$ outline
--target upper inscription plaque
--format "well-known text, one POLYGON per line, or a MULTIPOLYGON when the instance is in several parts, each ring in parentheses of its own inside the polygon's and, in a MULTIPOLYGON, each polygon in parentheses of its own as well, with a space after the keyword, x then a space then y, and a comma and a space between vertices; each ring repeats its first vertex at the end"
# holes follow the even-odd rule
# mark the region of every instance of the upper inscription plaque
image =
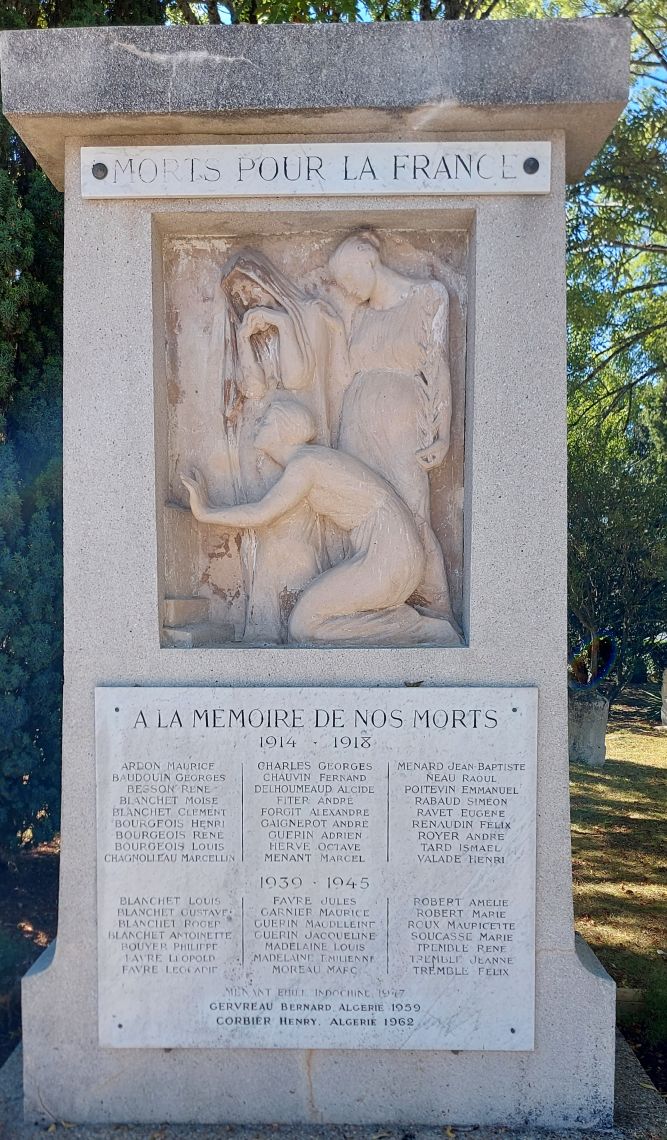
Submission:
POLYGON ((83 198, 209 197, 446 194, 542 194, 550 192, 550 142, 503 141, 399 142, 316 142, 269 144, 260 143, 177 146, 115 147, 82 147, 81 152, 81 189, 83 198))
POLYGON ((303 689, 105 688, 96 691, 98 801, 99 1031, 104 1046, 526 1050, 533 1048, 535 770, 537 693, 535 689, 303 689))

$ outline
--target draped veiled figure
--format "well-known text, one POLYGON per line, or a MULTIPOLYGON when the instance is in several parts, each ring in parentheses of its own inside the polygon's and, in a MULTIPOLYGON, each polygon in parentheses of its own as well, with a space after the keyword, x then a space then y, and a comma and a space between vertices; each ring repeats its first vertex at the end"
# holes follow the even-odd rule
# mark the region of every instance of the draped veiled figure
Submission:
POLYGON ((435 280, 416 280, 395 272, 381 262, 378 240, 372 232, 364 231, 343 240, 329 261, 333 279, 355 301, 348 337, 352 381, 344 400, 337 446, 367 463, 390 483, 413 513, 425 551, 424 573, 414 592, 423 612, 451 619, 450 594, 441 546, 431 526, 431 512, 429 472, 442 464, 448 451, 451 414, 451 392, 448 356, 448 322, 449 300, 446 288, 435 280))
MULTIPOLYGON (((325 301, 307 295, 261 253, 245 249, 231 258, 222 271, 224 322, 222 354, 222 395, 228 462, 234 501, 240 503, 257 500, 279 479, 280 468, 255 446, 256 427, 270 404, 280 401, 286 393, 296 394, 315 420, 317 442, 327 445, 331 442, 332 426, 338 424, 344 389, 349 381, 345 335, 340 319, 325 301)), ((241 559, 247 602, 243 640, 259 643, 278 643, 286 641, 288 617, 302 587, 330 564, 323 524, 308 505, 303 503, 258 534, 254 529, 244 533, 241 545, 241 559)))

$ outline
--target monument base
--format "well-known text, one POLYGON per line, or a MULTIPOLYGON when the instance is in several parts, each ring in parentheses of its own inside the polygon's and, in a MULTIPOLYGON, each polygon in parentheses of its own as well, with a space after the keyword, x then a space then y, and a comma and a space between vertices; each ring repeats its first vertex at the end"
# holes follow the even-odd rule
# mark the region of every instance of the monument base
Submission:
POLYGON ((537 952, 536 1050, 516 1053, 378 1051, 157 1049, 100 1049, 94 1039, 84 1039, 78 1017, 77 972, 52 945, 23 979, 24 1064, 24 1101, 26 1117, 32 1120, 62 1119, 79 1123, 127 1122, 220 1123, 443 1124, 526 1126, 558 1128, 611 1128, 613 1120, 615 986, 589 947, 579 938, 573 951, 537 952))

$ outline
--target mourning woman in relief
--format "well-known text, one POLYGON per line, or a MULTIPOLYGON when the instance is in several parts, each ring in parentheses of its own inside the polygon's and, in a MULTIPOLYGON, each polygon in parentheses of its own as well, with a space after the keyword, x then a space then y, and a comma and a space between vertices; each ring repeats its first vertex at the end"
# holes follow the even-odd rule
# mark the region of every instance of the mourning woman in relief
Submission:
POLYGON ((451 619, 450 594, 442 551, 431 525, 429 472, 442 464, 448 452, 451 415, 448 320, 449 300, 446 288, 434 279, 417 280, 392 270, 381 261, 378 237, 367 229, 345 239, 330 257, 329 268, 334 281, 355 303, 348 335, 350 366, 353 379, 344 399, 338 447, 360 459, 386 478, 413 513, 426 555, 423 575, 415 592, 415 602, 423 613, 451 619))
MULTIPOLYGON (((254 446, 257 426, 268 407, 290 393, 295 393, 314 419, 317 441, 328 446, 331 440, 331 425, 339 420, 344 388, 349 382, 345 336, 340 318, 324 301, 308 296, 261 253, 245 249, 232 257, 222 270, 222 288, 225 308, 224 319, 222 376, 223 413, 233 498, 238 503, 257 500, 277 481, 281 473, 277 463, 254 446)), ((244 534, 241 556, 247 600, 244 640, 273 643, 286 640, 287 620, 293 602, 305 583, 325 569, 330 560, 322 524, 308 505, 303 503, 258 534, 254 530, 244 534)))
POLYGON ((196 471, 181 478, 189 493, 191 510, 201 523, 242 529, 251 528, 261 534, 280 520, 307 506, 317 517, 333 522, 347 537, 347 557, 306 584, 289 617, 289 640, 303 645, 458 645, 461 639, 449 621, 420 614, 406 602, 422 579, 425 555, 417 527, 407 506, 384 479, 362 462, 346 453, 315 443, 315 420, 302 403, 289 397, 270 405, 258 425, 256 445, 274 460, 283 473, 274 486, 257 501, 232 506, 211 504, 204 478, 196 471))

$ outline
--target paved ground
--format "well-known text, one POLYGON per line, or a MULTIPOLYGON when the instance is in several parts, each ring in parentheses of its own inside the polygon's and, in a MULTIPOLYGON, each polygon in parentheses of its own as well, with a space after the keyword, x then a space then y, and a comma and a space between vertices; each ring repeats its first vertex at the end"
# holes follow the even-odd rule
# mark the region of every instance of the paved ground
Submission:
POLYGON ((562 1140, 667 1140, 667 1107, 625 1041, 619 1035, 617 1053, 617 1101, 616 1126, 613 1131, 597 1132, 549 1131, 445 1126, 441 1128, 415 1125, 409 1128, 338 1126, 327 1125, 293 1126, 262 1125, 254 1126, 217 1125, 134 1125, 74 1126, 65 1122, 54 1122, 49 1125, 24 1122, 21 1117, 21 1050, 16 1051, 0 1072, 0 1140, 43 1140, 45 1133, 69 1140, 231 1140, 314 1140, 562 1140))

